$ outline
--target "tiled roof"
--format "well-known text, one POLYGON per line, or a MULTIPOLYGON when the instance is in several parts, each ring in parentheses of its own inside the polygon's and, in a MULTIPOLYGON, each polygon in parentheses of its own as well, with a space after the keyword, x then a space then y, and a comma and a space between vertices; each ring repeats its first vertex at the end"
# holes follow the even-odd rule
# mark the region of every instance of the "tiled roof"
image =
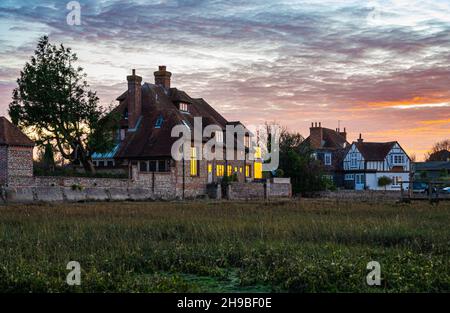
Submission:
MULTIPOLYGON (((174 88, 167 90, 160 86, 148 83, 144 83, 141 88, 142 94, 142 119, 135 132, 128 132, 126 138, 121 144, 115 156, 117 158, 129 158, 133 159, 159 157, 170 157, 172 144, 179 138, 170 136, 172 129, 175 125, 186 124, 191 126, 194 125, 194 117, 202 117, 202 124, 203 128, 209 125, 214 124, 221 127, 225 130, 227 120, 211 107, 205 100, 192 98, 184 92, 174 88), (189 113, 181 112, 177 107, 176 103, 181 101, 189 104, 189 113), (158 120, 158 127, 155 127, 158 120)), ((128 100, 121 95, 122 103, 116 108, 116 112, 123 113, 127 106, 123 104, 128 100)), ((121 121, 121 124, 126 122, 121 121)))
POLYGON ((384 160, 387 155, 392 148, 396 143, 395 141, 393 142, 387 142, 383 143, 373 142, 354 142, 356 146, 359 151, 363 156, 365 160, 370 161, 379 161, 384 160))
MULTIPOLYGON (((340 134, 334 130, 327 128, 322 127, 322 134, 323 146, 319 148, 315 147, 312 148, 316 149, 320 149, 320 148, 333 150, 338 149, 338 150, 347 147, 348 143, 346 139, 340 134)), ((310 144, 310 136, 309 136, 304 140, 303 144, 310 144)))
POLYGON ((24 146, 33 147, 35 143, 25 135, 19 128, 14 125, 8 120, 2 116, 0 118, 0 145, 19 146, 24 146))

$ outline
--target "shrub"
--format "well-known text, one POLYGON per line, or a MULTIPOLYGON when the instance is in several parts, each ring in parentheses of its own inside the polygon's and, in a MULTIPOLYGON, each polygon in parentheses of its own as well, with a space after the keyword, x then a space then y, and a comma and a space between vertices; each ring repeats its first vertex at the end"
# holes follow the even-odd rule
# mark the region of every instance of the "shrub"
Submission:
POLYGON ((392 184, 392 179, 386 176, 381 176, 383 177, 379 177, 378 182, 378 186, 380 187, 384 187, 385 191, 388 185, 392 184))

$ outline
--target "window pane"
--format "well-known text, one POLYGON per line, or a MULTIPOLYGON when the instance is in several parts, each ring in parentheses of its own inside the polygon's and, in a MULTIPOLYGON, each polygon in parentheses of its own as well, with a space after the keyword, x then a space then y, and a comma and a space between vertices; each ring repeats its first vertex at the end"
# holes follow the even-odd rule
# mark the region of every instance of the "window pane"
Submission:
POLYGON ((140 171, 143 172, 147 172, 147 163, 146 161, 142 161, 138 164, 140 164, 140 171))
POLYGON ((257 179, 262 179, 262 163, 260 162, 255 162, 254 165, 254 178, 257 179))

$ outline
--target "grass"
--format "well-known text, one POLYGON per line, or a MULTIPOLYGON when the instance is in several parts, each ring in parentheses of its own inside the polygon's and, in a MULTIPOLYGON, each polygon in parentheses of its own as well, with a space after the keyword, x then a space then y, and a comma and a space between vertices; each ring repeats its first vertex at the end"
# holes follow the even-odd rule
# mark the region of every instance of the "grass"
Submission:
POLYGON ((0 292, 268 292, 450 292, 450 201, 433 206, 425 202, 408 204, 345 202, 310 200, 274 202, 158 202, 141 203, 123 202, 68 204, 14 205, 0 207, 0 292), (68 286, 65 281, 67 273, 66 264, 73 260, 82 264, 81 286, 68 286), (373 260, 381 264, 382 285, 369 287, 366 283, 367 263, 373 260))

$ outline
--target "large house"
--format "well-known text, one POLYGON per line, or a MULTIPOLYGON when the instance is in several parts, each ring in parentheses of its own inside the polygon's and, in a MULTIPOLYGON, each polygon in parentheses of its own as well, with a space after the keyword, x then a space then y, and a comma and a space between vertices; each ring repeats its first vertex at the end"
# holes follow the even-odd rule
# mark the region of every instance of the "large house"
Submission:
POLYGON ((240 182, 247 182, 262 178, 262 165, 261 160, 252 161, 246 154, 249 150, 250 136, 249 131, 245 136, 245 154, 238 159, 237 154, 243 152, 235 150, 235 157, 222 160, 207 160, 203 158, 198 158, 198 148, 193 141, 189 160, 176 161, 171 154, 172 145, 179 139, 171 136, 172 129, 178 125, 183 125, 193 131, 195 116, 201 119, 203 129, 209 125, 217 125, 221 131, 217 131, 210 137, 201 137, 201 147, 214 136, 216 141, 226 146, 226 126, 244 125, 237 121, 228 121, 202 98, 192 98, 185 92, 171 86, 171 73, 166 70, 166 66, 159 66, 159 70, 154 73, 154 83, 142 82, 142 77, 136 75, 135 70, 127 78, 129 88, 117 98, 120 104, 112 111, 121 115, 120 128, 117 134, 117 144, 109 153, 94 153, 92 159, 97 168, 124 169, 129 172, 131 179, 148 180, 152 185, 165 184, 176 194, 182 197, 187 196, 197 196, 205 193, 208 184, 219 182, 226 176, 232 176, 240 182))
MULTIPOLYGON (((364 142, 360 134, 359 139, 351 144, 346 153, 343 164, 345 176, 345 184, 347 188, 358 190, 368 189, 373 190, 380 190, 385 188, 378 185, 378 179, 384 176, 389 177, 393 183, 386 187, 387 190, 400 190, 402 182, 410 182, 410 166, 411 162, 409 157, 398 142, 364 142)), ((405 185, 405 189, 409 186, 405 185)))
POLYGON ((321 161, 324 169, 324 174, 338 186, 343 186, 343 172, 342 163, 345 151, 348 146, 346 128, 342 131, 339 129, 333 130, 328 128, 322 127, 321 122, 311 123, 310 134, 303 143, 303 145, 308 145, 312 151, 316 159, 321 161))

